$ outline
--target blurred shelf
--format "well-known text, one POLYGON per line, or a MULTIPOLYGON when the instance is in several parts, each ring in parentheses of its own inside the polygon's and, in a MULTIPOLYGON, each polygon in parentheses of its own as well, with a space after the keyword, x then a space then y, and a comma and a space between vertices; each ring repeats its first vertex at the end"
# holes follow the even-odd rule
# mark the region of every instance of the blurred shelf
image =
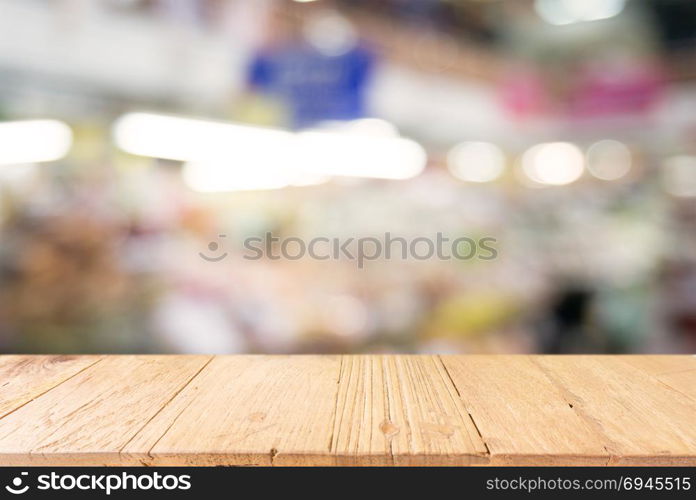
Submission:
POLYGON ((690 356, 134 356, 2 356, 0 366, 0 465, 464 465, 475 464, 540 465, 621 464, 696 465, 696 358, 690 356))

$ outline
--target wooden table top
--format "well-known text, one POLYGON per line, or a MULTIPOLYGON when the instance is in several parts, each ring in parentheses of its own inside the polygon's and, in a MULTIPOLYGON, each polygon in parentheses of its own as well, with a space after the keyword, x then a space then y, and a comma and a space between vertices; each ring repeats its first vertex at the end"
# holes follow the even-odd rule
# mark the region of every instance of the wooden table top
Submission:
POLYGON ((625 464, 696 465, 696 356, 164 356, 0 356, 0 465, 565 465, 625 464))

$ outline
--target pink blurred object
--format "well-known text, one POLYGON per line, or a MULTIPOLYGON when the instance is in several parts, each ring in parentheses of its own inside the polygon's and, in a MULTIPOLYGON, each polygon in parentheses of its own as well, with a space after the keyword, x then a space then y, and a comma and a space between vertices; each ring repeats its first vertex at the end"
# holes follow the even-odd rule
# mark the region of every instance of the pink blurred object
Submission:
POLYGON ((501 88, 501 95, 504 107, 514 118, 521 119, 537 116, 548 112, 549 106, 547 94, 542 77, 536 72, 527 68, 515 68, 504 78, 501 88))
POLYGON ((605 62, 590 66, 580 73, 577 85, 573 92, 567 109, 569 114, 573 118, 581 118, 613 115, 640 114, 650 112, 663 94, 665 80, 659 67, 651 64, 605 62))
POLYGON ((651 111, 661 98, 665 85, 665 78, 660 67, 650 63, 622 60, 605 60, 600 62, 596 61, 578 70, 576 77, 569 77, 566 73, 556 81, 553 76, 546 76, 529 68, 515 68, 508 73, 501 85, 501 96, 504 106, 513 117, 519 120, 549 116, 577 119, 643 114, 651 111))

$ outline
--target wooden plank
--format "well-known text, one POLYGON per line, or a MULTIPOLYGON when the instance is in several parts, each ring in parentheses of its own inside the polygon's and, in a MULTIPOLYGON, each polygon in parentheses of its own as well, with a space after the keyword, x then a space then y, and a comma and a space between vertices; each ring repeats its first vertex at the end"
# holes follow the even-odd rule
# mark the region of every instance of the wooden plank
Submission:
POLYGON ((432 356, 345 356, 343 360, 331 450, 340 465, 465 465, 488 462, 486 449, 439 359, 432 356))
POLYGON ((391 465, 393 461, 391 453, 391 440, 398 431, 391 418, 389 411, 387 390, 385 385, 384 368, 385 358, 380 356, 344 356, 342 360, 334 423, 332 434, 331 451, 336 457, 336 463, 340 465, 391 465))
POLYGON ((340 356, 222 356, 214 359, 209 366, 134 438, 122 451, 134 459, 157 465, 331 465, 333 460, 329 453, 340 371, 340 356))
POLYGON ((0 418, 6 415, 41 395, 97 362, 100 358, 96 356, 59 356, 37 355, 8 355, 0 357, 0 418))
POLYGON ((480 464, 544 465, 621 464, 696 465, 696 372, 693 357, 547 356, 143 356, 67 357, 1 356, 0 361, 0 407, 5 409, 0 421, 0 465, 189 465, 447 465, 480 464))
POLYGON ((619 358, 607 356, 542 356, 535 358, 540 367, 564 390, 565 395, 574 405, 575 409, 596 427, 607 439, 606 446, 611 455, 611 464, 670 465, 696 465, 696 427, 693 422, 696 415, 696 402, 667 386, 641 370, 631 366, 619 358))
POLYGON ((209 356, 114 356, 107 357, 0 420, 0 465, 26 464, 67 465, 91 464, 100 465, 115 465, 121 463, 119 452, 132 436, 168 402, 208 362, 209 356))
POLYGON ((528 356, 443 356, 442 360, 462 399, 490 451, 492 464, 539 465, 560 465, 575 464, 590 465, 605 464, 609 458, 601 438, 587 421, 579 416, 556 386, 533 362, 528 356))

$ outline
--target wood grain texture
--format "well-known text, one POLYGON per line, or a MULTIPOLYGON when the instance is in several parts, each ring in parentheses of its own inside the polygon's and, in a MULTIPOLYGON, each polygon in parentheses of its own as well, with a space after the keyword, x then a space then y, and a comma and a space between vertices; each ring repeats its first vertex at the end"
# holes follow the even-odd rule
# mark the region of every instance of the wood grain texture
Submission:
POLYGON ((692 399, 696 401, 696 356, 670 356, 663 355, 659 356, 626 356, 621 359, 632 366, 641 370, 647 374, 652 376, 664 384, 692 399))
POLYGON ((29 356, 10 355, 0 357, 0 418, 6 415, 39 396, 97 362, 100 358, 96 356, 53 356, 39 355, 29 356))
POLYGON ((115 356, 106 357, 0 420, 0 465, 44 464, 61 465, 82 464, 115 465, 121 463, 120 451, 127 443, 205 364, 209 358, 204 356, 115 356))
POLYGON ((680 372, 691 371, 696 370, 696 356, 688 355, 632 355, 630 356, 621 356, 621 361, 641 370, 650 375, 656 376, 680 372))
POLYGON ((696 357, 682 356, 381 356, 104 356, 100 357, 0 356, 0 465, 475 465, 696 464, 696 357))
POLYGON ((337 458, 337 463, 344 465, 368 464, 373 465, 407 465, 411 464, 464 465, 487 462, 486 448, 438 357, 429 356, 347 356, 343 359, 332 442, 332 452, 337 458))
POLYGON ((289 465, 313 464, 331 465, 333 461, 329 453, 340 367, 340 356, 228 356, 217 358, 154 419, 150 422, 123 451, 131 456, 158 465, 289 465))
POLYGON ((608 454, 591 425, 574 411, 562 392, 530 358, 525 356, 444 356, 443 361, 490 451, 491 463, 503 465, 508 464, 558 465, 571 464, 598 465, 608 462, 608 454))
POLYGON ((563 357, 541 356, 534 360, 563 390, 566 398, 571 401, 576 411, 595 427, 598 441, 602 441, 610 455, 610 464, 696 465, 696 401, 692 400, 653 377, 615 357, 581 356, 567 356, 563 357))

